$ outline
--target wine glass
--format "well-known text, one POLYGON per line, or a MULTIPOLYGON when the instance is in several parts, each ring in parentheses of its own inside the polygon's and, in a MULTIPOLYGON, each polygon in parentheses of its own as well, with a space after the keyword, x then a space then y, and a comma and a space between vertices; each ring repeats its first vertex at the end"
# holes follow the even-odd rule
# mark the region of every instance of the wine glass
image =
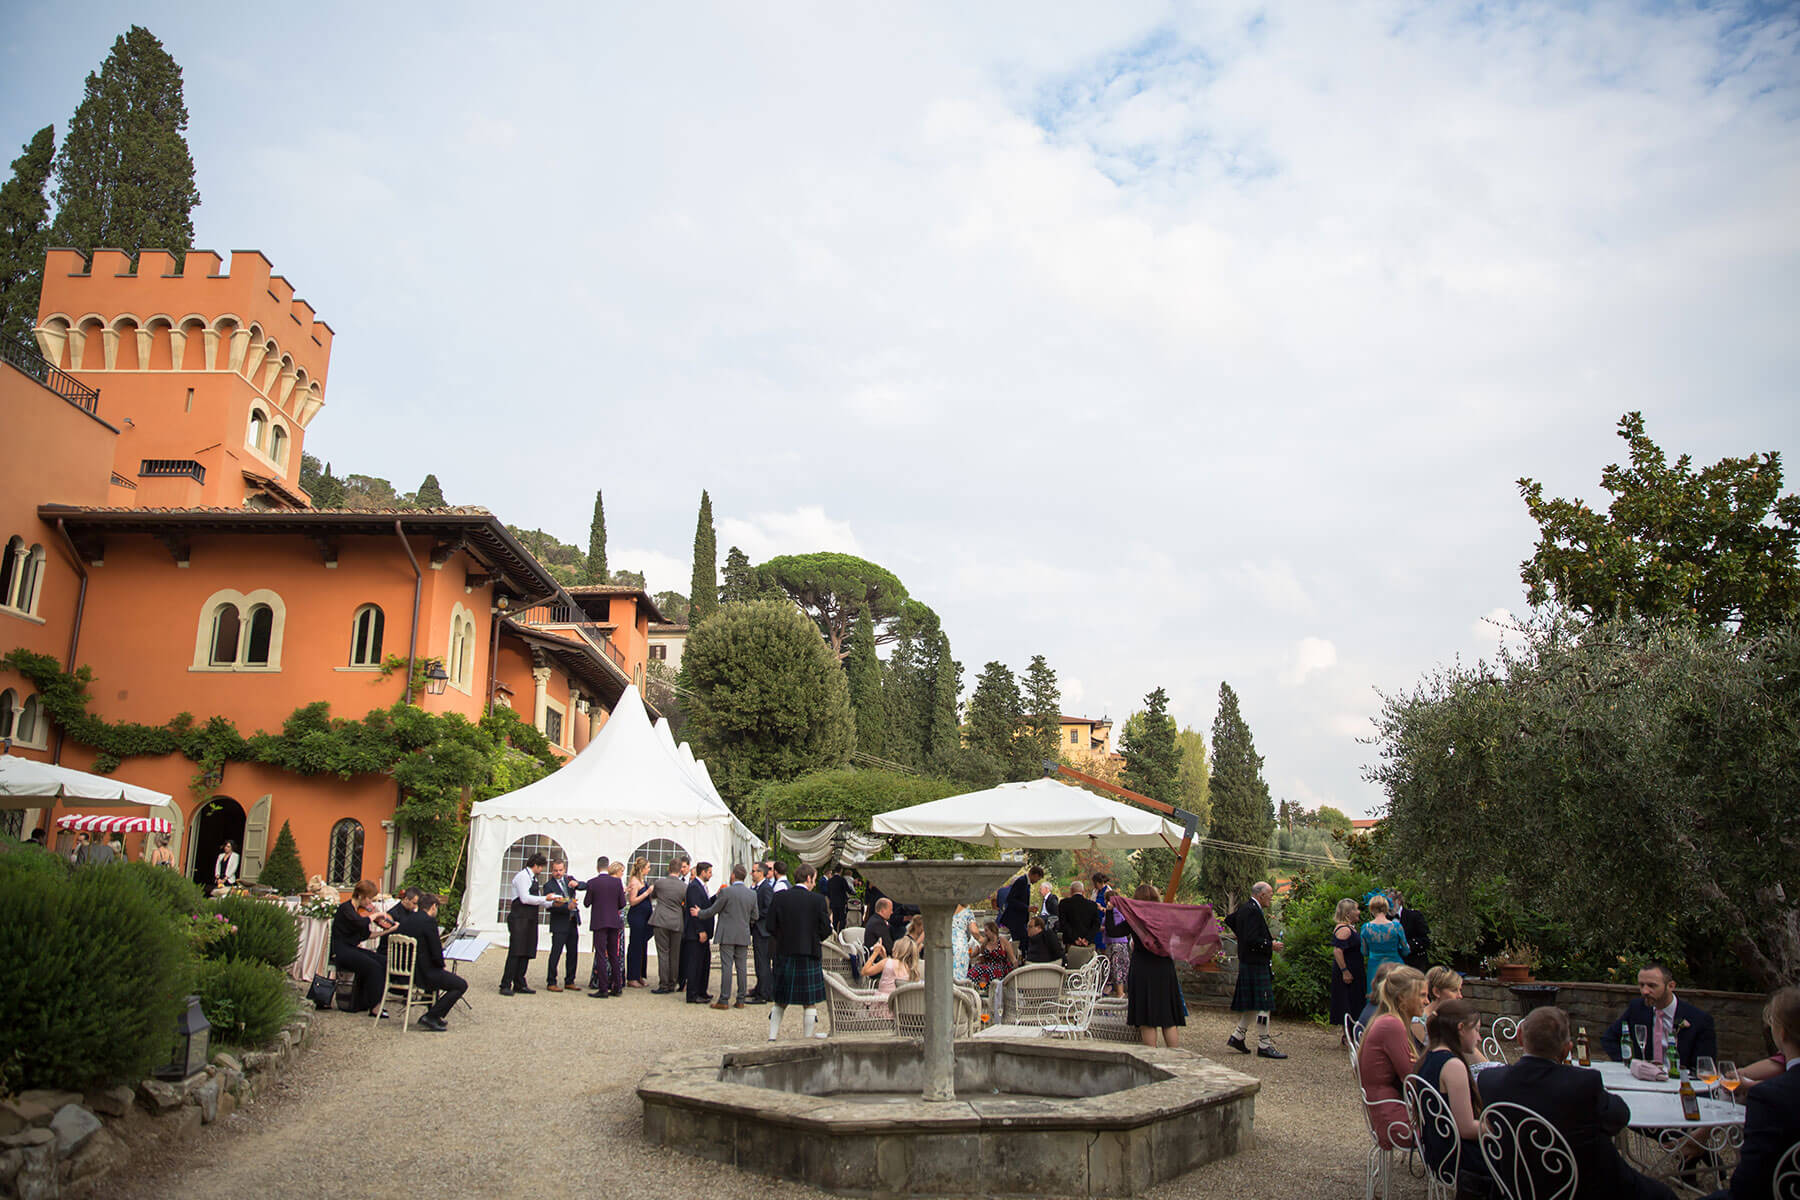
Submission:
POLYGON ((1719 1081, 1726 1090, 1731 1093, 1735 1103, 1735 1093, 1742 1081, 1736 1064, 1729 1060, 1722 1060, 1717 1063, 1719 1075, 1719 1081))
POLYGON ((1699 1056, 1696 1061, 1695 1068, 1695 1074, 1699 1081, 1709 1090, 1716 1089, 1721 1080, 1721 1074, 1712 1058, 1705 1056, 1699 1056))
POLYGON ((1652 1058, 1647 1026, 1643 1024, 1637 1024, 1632 1027, 1633 1032, 1640 1056, 1648 1059, 1652 1058))

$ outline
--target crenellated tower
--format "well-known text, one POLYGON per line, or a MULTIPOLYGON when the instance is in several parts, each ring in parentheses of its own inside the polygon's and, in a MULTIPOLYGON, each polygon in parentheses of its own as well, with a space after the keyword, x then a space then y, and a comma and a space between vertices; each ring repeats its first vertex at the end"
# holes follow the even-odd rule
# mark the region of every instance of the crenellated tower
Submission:
POLYGON ((190 250, 180 268, 166 250, 143 250, 135 263, 120 249, 98 249, 89 257, 74 249, 52 249, 47 255, 36 337, 42 356, 101 394, 99 415, 119 428, 111 499, 114 504, 141 507, 306 507, 311 503, 298 484, 305 431, 323 406, 333 332, 258 250, 232 251, 229 273, 216 251, 190 250))

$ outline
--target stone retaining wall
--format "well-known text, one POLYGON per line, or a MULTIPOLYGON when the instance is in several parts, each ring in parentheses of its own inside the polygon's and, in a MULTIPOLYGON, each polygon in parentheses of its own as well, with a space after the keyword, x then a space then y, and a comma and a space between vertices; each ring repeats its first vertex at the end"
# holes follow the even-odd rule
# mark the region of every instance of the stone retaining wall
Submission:
MULTIPOLYGON (((1719 1056, 1745 1066, 1772 1053, 1761 1016, 1766 996, 1697 989, 1677 989, 1680 996, 1711 1014, 1717 1026, 1719 1056)), ((1597 1056, 1601 1033, 1637 995, 1636 985, 1543 981, 1559 987, 1556 1004, 1570 1014, 1572 1026, 1586 1025, 1597 1056)), ((1236 963, 1224 963, 1218 971, 1193 971, 1184 966, 1177 968, 1184 993, 1191 1007, 1228 1008, 1236 981, 1236 963)), ((1522 999, 1496 980, 1465 977, 1464 993, 1487 1017, 1522 1014, 1525 1010, 1522 999)))
POLYGON ((159 1140, 191 1138, 203 1126, 230 1115, 272 1085, 276 1074, 315 1039, 311 1012, 300 1012, 266 1049, 235 1055, 219 1051, 204 1070, 175 1083, 148 1078, 137 1085, 85 1092, 36 1089, 0 1102, 0 1196, 31 1200, 53 1200, 74 1184, 89 1189, 106 1175, 130 1162, 130 1141, 147 1135, 159 1140))

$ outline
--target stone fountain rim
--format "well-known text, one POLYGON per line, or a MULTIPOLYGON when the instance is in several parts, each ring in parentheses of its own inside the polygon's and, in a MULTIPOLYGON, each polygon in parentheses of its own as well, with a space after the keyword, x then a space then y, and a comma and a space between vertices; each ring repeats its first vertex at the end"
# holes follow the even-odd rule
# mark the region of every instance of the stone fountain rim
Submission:
POLYGON ((658 1061, 637 1087, 638 1098, 702 1112, 727 1113, 809 1133, 847 1134, 892 1131, 900 1124, 915 1132, 1050 1129, 1130 1130, 1182 1113, 1217 1106, 1260 1091, 1260 1080, 1186 1051, 1133 1046, 961 1039, 958 1051, 1038 1057, 1131 1059, 1161 1077, 1154 1081, 1096 1097, 1055 1098, 1056 1112, 1022 1113, 1010 1108, 1004 1098, 975 1096, 948 1101, 862 1101, 842 1096, 815 1096, 720 1080, 719 1072, 731 1064, 756 1065, 821 1057, 842 1046, 903 1048, 907 1044, 891 1037, 837 1038, 816 1044, 732 1045, 671 1053, 658 1061))

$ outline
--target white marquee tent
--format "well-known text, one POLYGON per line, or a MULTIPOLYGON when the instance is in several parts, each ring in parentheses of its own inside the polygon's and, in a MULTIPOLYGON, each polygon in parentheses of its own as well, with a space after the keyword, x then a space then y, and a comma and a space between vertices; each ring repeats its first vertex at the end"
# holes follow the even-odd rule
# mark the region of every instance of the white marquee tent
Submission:
POLYGON ((560 850, 568 857, 572 876, 591 876, 598 855, 629 861, 636 853, 648 853, 655 874, 675 851, 716 865, 715 883, 727 875, 732 862, 748 862, 762 845, 722 802, 702 764, 651 723, 636 688, 628 687, 598 735, 582 752, 551 775, 515 791, 472 806, 469 872, 462 910, 465 926, 505 938, 503 899, 511 879, 531 852, 560 850))

